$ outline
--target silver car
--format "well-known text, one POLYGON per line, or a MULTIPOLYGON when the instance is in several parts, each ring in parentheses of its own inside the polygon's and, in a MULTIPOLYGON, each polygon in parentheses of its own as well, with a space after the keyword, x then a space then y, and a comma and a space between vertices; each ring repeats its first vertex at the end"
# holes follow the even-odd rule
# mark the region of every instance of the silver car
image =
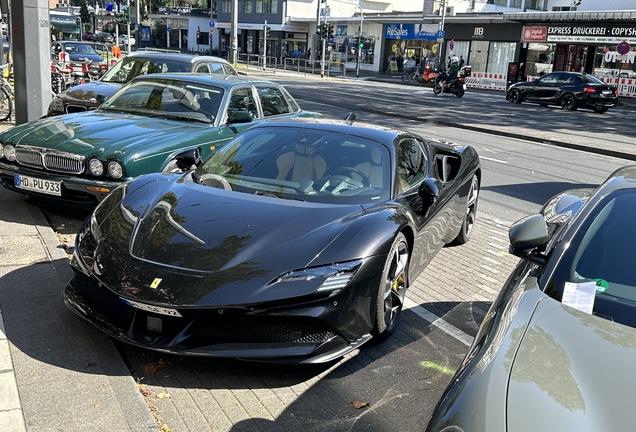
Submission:
POLYGON ((618 169, 597 189, 580 189, 563 192, 546 203, 539 214, 522 219, 510 228, 510 252, 522 258, 487 314, 468 353, 439 402, 427 427, 427 432, 504 432, 624 431, 633 430, 636 423, 633 394, 636 387, 636 274, 636 166, 618 169))

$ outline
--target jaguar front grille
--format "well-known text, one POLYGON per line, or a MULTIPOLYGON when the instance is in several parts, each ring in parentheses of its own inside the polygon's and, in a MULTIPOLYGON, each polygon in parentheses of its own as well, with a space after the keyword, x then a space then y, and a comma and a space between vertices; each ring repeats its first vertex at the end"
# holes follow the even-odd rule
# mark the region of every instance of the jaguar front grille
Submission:
POLYGON ((73 174, 82 174, 84 171, 84 157, 79 155, 29 147, 16 147, 16 159, 19 164, 36 168, 43 168, 49 171, 59 172, 73 174))

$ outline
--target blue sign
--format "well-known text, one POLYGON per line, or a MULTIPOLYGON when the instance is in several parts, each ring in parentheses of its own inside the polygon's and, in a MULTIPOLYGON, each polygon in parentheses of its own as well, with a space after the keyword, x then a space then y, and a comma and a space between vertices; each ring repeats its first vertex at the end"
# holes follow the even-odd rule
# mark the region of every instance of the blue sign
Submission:
POLYGON ((445 31, 443 30, 439 30, 437 33, 437 38, 439 39, 443 39, 445 35, 445 31))
POLYGON ((172 31, 172 29, 169 25, 167 28, 167 31, 168 33, 172 31))
POLYGON ((618 44, 617 43, 616 51, 617 51, 619 55, 625 55, 631 51, 631 48, 628 42, 624 41, 618 44))
POLYGON ((392 24, 390 25, 386 25, 385 37, 389 39, 416 40, 436 40, 438 37, 438 24, 392 24))
POLYGON ((209 24, 210 27, 213 28, 215 27, 215 23, 214 21, 210 21, 209 24))

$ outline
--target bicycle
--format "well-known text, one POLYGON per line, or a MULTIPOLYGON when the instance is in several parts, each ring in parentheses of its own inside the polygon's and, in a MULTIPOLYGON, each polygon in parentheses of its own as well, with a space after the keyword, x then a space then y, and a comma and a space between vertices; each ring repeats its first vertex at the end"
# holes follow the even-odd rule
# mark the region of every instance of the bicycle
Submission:
POLYGON ((419 65, 409 68, 404 68, 404 70, 402 76, 402 81, 405 82, 419 82, 422 72, 419 65))
POLYGON ((13 112, 14 90, 10 81, 12 78, 12 71, 11 64, 9 63, 0 66, 0 121, 5 121, 11 118, 13 112))

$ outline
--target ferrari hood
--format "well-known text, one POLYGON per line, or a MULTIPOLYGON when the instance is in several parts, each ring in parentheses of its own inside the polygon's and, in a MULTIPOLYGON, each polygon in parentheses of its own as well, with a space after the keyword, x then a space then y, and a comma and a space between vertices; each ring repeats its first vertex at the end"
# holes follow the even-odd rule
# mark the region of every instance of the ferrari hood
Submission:
POLYGON ((266 273, 302 269, 308 264, 346 228, 347 224, 341 222, 344 217, 363 213, 361 206, 315 204, 299 201, 227 191, 197 184, 190 181, 179 180, 172 182, 155 182, 147 184, 126 198, 110 217, 118 219, 115 226, 125 225, 130 234, 130 240, 125 251, 122 243, 117 254, 128 255, 135 259, 170 267, 210 273, 220 273, 240 268, 249 262, 252 268, 258 267, 266 273), (145 208, 135 217, 134 209, 145 208))
POLYGON ((538 305, 514 360, 509 385, 507 416, 508 432, 533 431, 551 432, 574 431, 580 432, 605 430, 609 431, 632 430, 634 422, 633 405, 633 390, 636 384, 633 372, 636 361, 636 329, 578 311, 550 298, 544 298, 538 305))
POLYGON ((92 103, 96 106, 100 104, 97 100, 97 95, 101 95, 105 97, 104 99, 109 97, 122 87, 122 84, 101 82, 102 81, 94 81, 75 86, 66 91, 65 96, 63 96, 67 103, 72 103, 75 101, 79 101, 92 103))
MULTIPOLYGON (((151 182, 141 177, 132 184, 145 183, 128 194, 100 225, 101 241, 95 250, 88 252, 93 258, 88 265, 101 282, 120 295, 160 304, 210 306, 244 305, 310 295, 322 284, 323 279, 274 283, 280 275, 305 267, 350 225, 343 218, 364 214, 360 206, 340 206, 308 203, 221 190, 181 180, 171 181, 176 176, 156 175, 151 182)), ((85 251, 84 245, 80 243, 80 250, 85 251)))
POLYGON ((160 142, 173 142, 176 138, 183 142, 185 134, 210 130, 210 124, 191 122, 177 121, 113 112, 100 112, 92 111, 45 118, 17 126, 0 135, 0 141, 17 145, 26 145, 54 149, 75 154, 100 156, 104 159, 117 151, 120 157, 126 153, 141 153, 146 146, 153 146, 160 142))

